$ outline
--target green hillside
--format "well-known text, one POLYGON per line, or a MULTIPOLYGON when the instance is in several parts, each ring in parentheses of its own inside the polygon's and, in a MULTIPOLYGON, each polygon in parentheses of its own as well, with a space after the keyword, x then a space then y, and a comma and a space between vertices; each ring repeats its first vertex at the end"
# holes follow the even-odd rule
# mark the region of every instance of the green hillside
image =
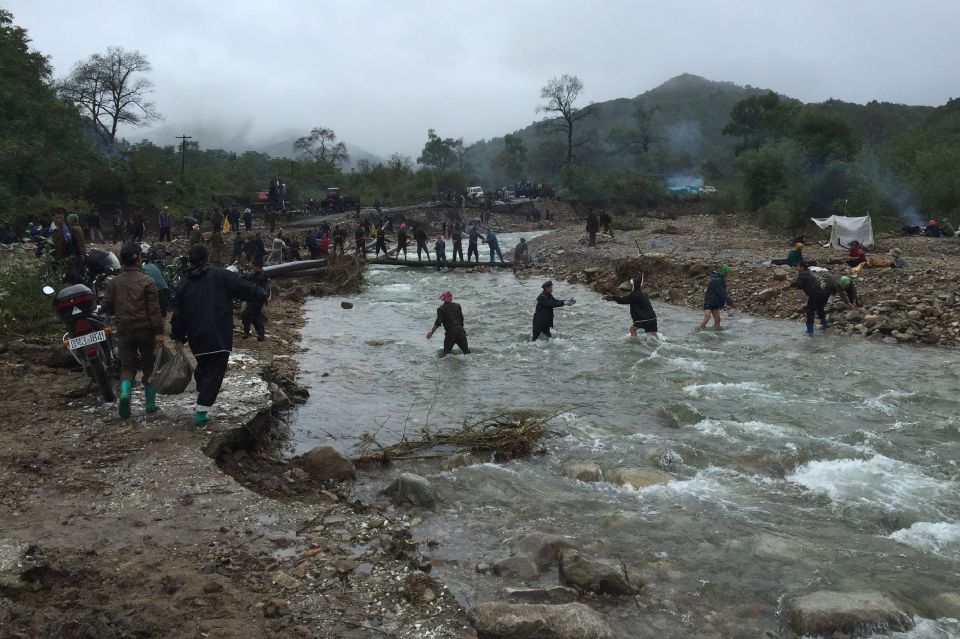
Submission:
MULTIPOLYGON (((682 74, 632 99, 623 98, 593 104, 596 115, 583 121, 578 137, 582 135, 590 140, 584 164, 597 171, 631 170, 666 178, 673 174, 700 173, 700 165, 707 159, 725 159, 729 164, 736 141, 720 133, 734 104, 752 95, 764 93, 761 89, 739 86, 732 83, 711 81, 694 75, 682 74), (648 114, 649 143, 647 152, 635 152, 611 138, 610 132, 637 130, 638 124, 635 114, 638 107, 648 114)), ((494 168, 494 159, 504 148, 504 137, 499 137, 474 144, 466 150, 466 159, 471 170, 491 185, 503 182, 513 182, 526 178, 535 181, 556 179, 560 167, 558 157, 563 137, 546 132, 538 122, 512 133, 521 138, 528 152, 524 175, 509 177, 494 168)))
MULTIPOLYGON (((722 133, 734 105, 747 97, 768 93, 765 89, 708 80, 695 75, 683 74, 631 99, 624 98, 592 104, 596 116, 582 121, 578 136, 589 140, 581 165, 595 171, 631 171, 665 181, 702 177, 708 181, 724 181, 733 178, 735 148, 739 140, 722 133), (641 151, 638 145, 623 144, 624 133, 638 133, 638 127, 643 129, 648 142, 646 151, 641 151), (645 123, 636 117, 639 111, 646 119, 645 123)), ((513 175, 497 166, 495 159, 504 149, 504 136, 479 142, 466 149, 467 168, 489 186, 516 182, 525 178, 534 181, 558 181, 563 145, 563 136, 546 132, 537 122, 512 133, 521 139, 527 152, 521 175, 513 175)), ((814 106, 817 110, 846 119, 869 147, 884 147, 907 130, 922 125, 928 118, 946 132, 954 125, 953 134, 960 136, 960 119, 955 112, 933 120, 941 108, 873 102, 863 105, 832 100, 814 106)), ((800 101, 781 96, 783 103, 800 106, 800 101)))

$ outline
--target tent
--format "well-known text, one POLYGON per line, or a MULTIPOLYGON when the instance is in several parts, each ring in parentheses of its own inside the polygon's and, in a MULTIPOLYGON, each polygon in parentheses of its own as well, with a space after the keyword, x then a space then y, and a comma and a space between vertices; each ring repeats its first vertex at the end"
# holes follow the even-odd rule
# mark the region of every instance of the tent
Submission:
POLYGON ((854 239, 864 246, 873 246, 874 240, 871 216, 851 217, 835 215, 825 219, 811 218, 814 223, 821 229, 832 227, 830 243, 833 248, 847 248, 854 239))

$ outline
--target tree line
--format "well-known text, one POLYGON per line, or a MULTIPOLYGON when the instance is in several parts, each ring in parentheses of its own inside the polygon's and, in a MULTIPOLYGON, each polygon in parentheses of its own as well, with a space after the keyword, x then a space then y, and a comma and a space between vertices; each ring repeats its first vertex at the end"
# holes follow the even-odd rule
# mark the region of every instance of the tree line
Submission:
POLYGON ((291 199, 323 198, 327 186, 337 186, 364 202, 407 203, 479 183, 490 189, 522 180, 552 181, 562 195, 590 200, 655 205, 670 197, 665 188, 669 174, 684 172, 718 185, 721 194, 713 198, 715 210, 748 210, 769 227, 795 227, 811 216, 866 213, 893 220, 910 210, 925 218, 960 213, 960 100, 915 114, 883 105, 803 104, 771 93, 757 93, 735 103, 729 113, 705 114, 701 125, 719 128, 732 143, 705 151, 698 146, 697 131, 685 131, 681 123, 670 122, 660 108, 636 97, 628 117, 605 129, 599 122, 600 105, 580 105, 585 85, 577 76, 563 74, 546 82, 534 110, 545 117, 535 125, 540 144, 532 148, 524 132, 509 133, 481 167, 476 164, 485 143, 465 145, 463 137, 445 137, 432 128, 417 159, 396 152, 385 162, 360 161, 348 171, 349 151, 332 128, 319 125, 292 143, 296 158, 277 158, 253 151, 242 153, 200 148, 197 140, 184 140, 183 147, 123 140, 121 129, 152 124, 162 116, 151 99, 150 62, 145 54, 112 46, 77 63, 64 78, 54 79, 48 58, 30 48, 27 32, 14 24, 12 14, 0 8, 0 62, 5 74, 0 96, 0 220, 11 221, 58 206, 80 211, 167 205, 180 210, 215 207, 223 196, 251 197, 275 176, 283 176, 291 199), (600 162, 602 155, 616 152, 621 160, 600 162))

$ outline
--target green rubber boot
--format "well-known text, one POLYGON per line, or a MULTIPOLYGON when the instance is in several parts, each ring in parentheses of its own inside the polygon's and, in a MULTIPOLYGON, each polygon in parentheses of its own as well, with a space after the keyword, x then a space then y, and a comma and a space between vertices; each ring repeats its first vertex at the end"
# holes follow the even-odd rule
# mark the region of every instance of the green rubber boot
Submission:
POLYGON ((156 392, 152 384, 146 384, 144 388, 146 401, 145 406, 146 414, 154 413, 158 411, 158 407, 156 403, 156 392))
POLYGON ((131 403, 132 381, 128 380, 123 380, 120 384, 120 393, 118 410, 119 416, 123 419, 128 419, 131 415, 131 403))
POLYGON ((194 418, 194 422, 195 426, 201 426, 205 424, 209 421, 209 417, 206 411, 201 412, 197 411, 199 412, 195 412, 194 418))

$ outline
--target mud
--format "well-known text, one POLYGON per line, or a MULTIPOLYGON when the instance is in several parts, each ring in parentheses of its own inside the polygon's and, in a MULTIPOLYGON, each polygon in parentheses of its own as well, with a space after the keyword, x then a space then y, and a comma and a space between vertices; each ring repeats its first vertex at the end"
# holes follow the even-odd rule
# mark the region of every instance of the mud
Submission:
POLYGON ((192 387, 182 396, 160 398, 161 413, 145 416, 140 393, 135 393, 133 418, 122 422, 111 405, 101 404, 91 383, 42 340, 8 343, 0 353, 0 409, 7 418, 0 437, 0 585, 0 637, 233 637, 254 635, 288 637, 462 637, 468 632, 463 613, 443 587, 435 585, 426 598, 410 588, 429 576, 430 562, 410 540, 410 515, 379 511, 349 500, 349 486, 312 480, 296 463, 280 456, 284 432, 283 409, 309 392, 297 384, 296 352, 302 320, 300 302, 279 294, 268 308, 267 342, 237 339, 223 390, 209 426, 199 431, 192 424, 192 387))

